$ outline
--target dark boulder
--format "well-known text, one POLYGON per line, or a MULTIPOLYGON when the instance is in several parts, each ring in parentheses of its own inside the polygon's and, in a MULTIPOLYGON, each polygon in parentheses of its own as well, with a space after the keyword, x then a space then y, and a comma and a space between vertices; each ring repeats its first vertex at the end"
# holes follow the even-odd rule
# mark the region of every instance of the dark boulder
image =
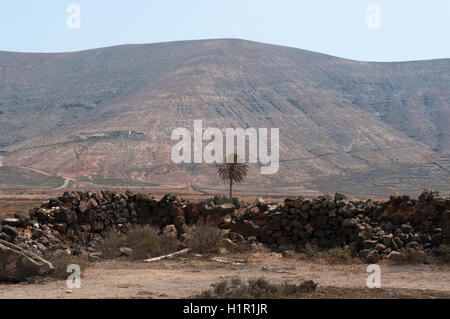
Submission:
POLYGON ((52 264, 44 259, 34 254, 8 242, 0 240, 0 282, 19 282, 24 280, 27 278, 35 276, 42 276, 50 273, 53 269, 52 264))

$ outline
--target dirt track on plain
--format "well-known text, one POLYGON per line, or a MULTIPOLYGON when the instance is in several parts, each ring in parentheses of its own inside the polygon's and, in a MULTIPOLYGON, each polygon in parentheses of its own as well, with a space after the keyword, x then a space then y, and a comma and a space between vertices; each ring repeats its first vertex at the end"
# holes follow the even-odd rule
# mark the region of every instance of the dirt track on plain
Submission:
POLYGON ((96 263, 84 271, 80 289, 72 289, 68 293, 65 281, 46 280, 37 284, 26 284, 0 285, 0 298, 61 298, 65 299, 78 298, 187 298, 209 288, 211 284, 225 278, 239 277, 243 279, 263 277, 273 282, 293 281, 311 279, 319 284, 319 293, 309 297, 322 298, 393 298, 397 297, 428 298, 450 298, 450 266, 426 265, 407 265, 395 266, 381 263, 381 275, 382 289, 366 289, 366 283, 369 273, 366 272, 367 265, 358 263, 344 264, 331 264, 282 258, 277 254, 254 254, 248 257, 248 263, 241 265, 226 265, 204 258, 189 256, 167 261, 161 261, 149 264, 120 261, 107 261, 96 263), (283 273, 263 271, 262 266, 287 271, 283 273))

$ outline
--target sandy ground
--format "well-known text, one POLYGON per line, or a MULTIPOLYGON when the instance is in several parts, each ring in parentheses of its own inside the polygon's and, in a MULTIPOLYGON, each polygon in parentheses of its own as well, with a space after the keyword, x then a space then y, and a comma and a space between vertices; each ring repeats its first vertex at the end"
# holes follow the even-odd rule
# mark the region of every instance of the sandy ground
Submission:
POLYGON ((315 262, 281 258, 278 254, 266 253, 247 256, 231 256, 235 258, 248 257, 248 263, 243 265, 226 265, 212 261, 205 257, 200 258, 192 256, 181 257, 171 260, 152 263, 132 263, 124 261, 106 261, 96 263, 84 271, 80 289, 72 289, 69 294, 65 281, 48 280, 35 284, 24 284, 0 285, 0 298, 60 298, 64 299, 79 298, 187 298, 209 288, 211 284, 225 278, 239 277, 243 279, 263 277, 273 282, 295 281, 311 279, 318 283, 320 294, 314 297, 322 298, 346 297, 355 298, 389 297, 450 298, 450 265, 410 265, 394 266, 381 263, 381 277, 382 289, 367 289, 366 284, 369 273, 366 272, 367 265, 356 262, 351 264, 337 264, 331 265, 324 262, 315 262), (262 266, 284 270, 288 273, 279 273, 263 271, 262 266), (376 290, 384 292, 377 295, 376 290))

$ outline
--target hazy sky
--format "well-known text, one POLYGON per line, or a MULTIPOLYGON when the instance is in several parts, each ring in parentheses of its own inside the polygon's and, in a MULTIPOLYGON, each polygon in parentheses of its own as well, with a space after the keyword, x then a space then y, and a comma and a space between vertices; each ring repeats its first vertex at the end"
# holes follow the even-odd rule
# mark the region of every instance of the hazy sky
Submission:
MULTIPOLYGON (((0 0, 0 51, 55 52, 80 50, 121 44, 162 42, 180 40, 219 38, 238 38, 290 46, 357 60, 382 61, 395 61, 440 58, 450 58, 450 0, 272 0, 80 0, 0 0), (80 28, 68 28, 67 21, 69 15, 66 10, 70 4, 77 4, 80 9, 80 28), (375 3, 378 7, 368 6, 375 3)), ((74 27, 78 20, 74 17, 71 21, 74 27)))

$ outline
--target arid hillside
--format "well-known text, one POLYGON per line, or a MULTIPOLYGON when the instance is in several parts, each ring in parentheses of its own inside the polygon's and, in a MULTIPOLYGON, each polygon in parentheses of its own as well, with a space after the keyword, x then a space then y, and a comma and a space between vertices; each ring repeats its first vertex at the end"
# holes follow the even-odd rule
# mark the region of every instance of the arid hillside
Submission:
POLYGON ((381 63, 358 62, 292 48, 240 40, 226 39, 122 46, 69 53, 45 54, 0 52, 0 166, 0 170, 7 170, 8 182, 0 181, 0 187, 11 187, 23 184, 19 169, 12 170, 11 166, 33 168, 54 176, 74 178, 76 169, 73 145, 81 142, 88 146, 80 161, 82 179, 96 185, 131 185, 155 187, 192 186, 196 189, 219 192, 227 186, 219 182, 212 166, 200 164, 175 165, 170 160, 171 131, 177 127, 192 129, 194 119, 202 119, 204 128, 210 126, 224 129, 228 127, 280 127, 280 171, 273 176, 261 176, 257 165, 251 165, 249 177, 241 189, 290 193, 339 191, 357 195, 385 195, 398 191, 416 195, 423 187, 449 192, 450 162, 450 59, 411 62, 381 63), (11 173, 18 173, 16 184, 11 173))

